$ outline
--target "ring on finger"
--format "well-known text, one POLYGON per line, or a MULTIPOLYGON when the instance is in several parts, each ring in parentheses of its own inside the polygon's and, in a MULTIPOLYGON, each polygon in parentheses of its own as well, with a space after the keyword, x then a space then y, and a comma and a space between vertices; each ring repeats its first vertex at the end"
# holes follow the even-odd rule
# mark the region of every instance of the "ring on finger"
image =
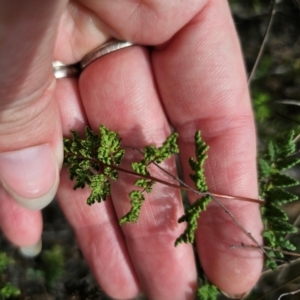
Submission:
POLYGON ((90 64, 99 58, 103 56, 118 50, 135 45, 130 42, 117 40, 113 40, 98 47, 85 55, 81 61, 75 64, 66 65, 59 61, 54 61, 52 64, 53 68, 53 72, 56 79, 65 78, 78 77, 83 70, 90 64))

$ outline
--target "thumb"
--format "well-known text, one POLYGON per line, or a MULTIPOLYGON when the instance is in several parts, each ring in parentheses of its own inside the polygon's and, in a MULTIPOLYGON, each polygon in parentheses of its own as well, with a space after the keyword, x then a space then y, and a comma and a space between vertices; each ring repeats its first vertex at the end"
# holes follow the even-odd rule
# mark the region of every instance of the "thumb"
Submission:
POLYGON ((0 176, 2 185, 13 198, 23 206, 29 209, 40 209, 46 206, 55 196, 59 181, 59 168, 61 160, 61 155, 54 155, 54 151, 58 152, 60 145, 54 145, 54 147, 41 141, 43 144, 7 152, 0 154, 0 176))
POLYGON ((51 63, 56 32, 56 25, 66 2, 58 0, 52 1, 27 0, 21 2, 14 0, 12 1, 0 1, 0 28, 4 28, 0 32, 0 160, 0 182, 4 189, 17 201, 22 205, 30 209, 40 209, 47 205, 53 198, 57 190, 59 179, 59 171, 63 158, 60 115, 54 98, 55 84, 51 63))

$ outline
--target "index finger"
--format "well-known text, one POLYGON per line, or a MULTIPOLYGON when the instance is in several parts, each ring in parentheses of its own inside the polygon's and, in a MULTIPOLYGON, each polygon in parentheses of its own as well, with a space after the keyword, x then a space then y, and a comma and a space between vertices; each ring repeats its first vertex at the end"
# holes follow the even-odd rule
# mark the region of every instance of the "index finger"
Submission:
MULTIPOLYGON (((227 3, 223 1, 208 1, 206 7, 164 47, 154 52, 152 58, 159 91, 170 121, 179 134, 183 171, 187 180, 191 172, 187 164, 188 158, 194 155, 194 142, 193 137, 196 130, 201 129, 203 138, 210 146, 208 161, 206 165, 206 173, 209 189, 213 192, 257 198, 255 125, 253 119, 250 100, 240 47, 227 3)), ((253 243, 241 229, 237 227, 223 209, 212 203, 207 211, 201 214, 197 234, 197 246, 203 268, 211 281, 224 291, 230 294, 240 294, 252 288, 259 276, 262 266, 262 256, 260 252, 241 249, 230 249, 230 245, 249 244, 253 243)), ((258 205, 239 201, 230 202, 226 200, 225 204, 240 223, 260 242, 262 226, 258 205)))

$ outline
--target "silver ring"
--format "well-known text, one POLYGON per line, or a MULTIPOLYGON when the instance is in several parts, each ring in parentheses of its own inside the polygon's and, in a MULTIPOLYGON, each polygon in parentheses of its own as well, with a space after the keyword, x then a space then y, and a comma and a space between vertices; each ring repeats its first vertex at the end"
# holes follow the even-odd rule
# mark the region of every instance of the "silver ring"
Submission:
POLYGON ((64 78, 69 77, 76 77, 79 75, 80 71, 80 64, 65 65, 59 61, 54 61, 53 63, 52 61, 53 71, 54 75, 56 79, 64 78))
POLYGON ((83 69, 86 67, 95 60, 105 55, 110 53, 124 48, 129 47, 133 45, 131 42, 124 41, 120 41, 116 40, 116 41, 109 42, 97 48, 89 53, 85 56, 83 58, 80 63, 81 69, 83 69))
POLYGON ((135 45, 131 42, 115 40, 107 43, 95 49, 87 54, 83 58, 79 63, 68 65, 61 63, 63 62, 55 61, 52 63, 54 75, 56 79, 63 78, 72 77, 76 77, 90 64, 97 59, 105 55, 118 50, 135 45))

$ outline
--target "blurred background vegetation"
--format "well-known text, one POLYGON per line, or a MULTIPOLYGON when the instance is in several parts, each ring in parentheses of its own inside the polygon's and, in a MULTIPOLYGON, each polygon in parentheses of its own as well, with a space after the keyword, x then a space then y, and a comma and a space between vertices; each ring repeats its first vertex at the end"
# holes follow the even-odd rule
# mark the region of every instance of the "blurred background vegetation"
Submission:
MULTIPOLYGON (((267 140, 288 132, 293 129, 299 134, 300 114, 300 1, 283 0, 279 1, 259 0, 230 0, 231 9, 239 35, 244 55, 246 68, 251 79, 249 83, 252 97, 252 103, 255 114, 258 137, 258 148, 262 150, 267 140), (254 73, 252 71, 259 53, 263 49, 254 73)), ((277 299, 290 300, 300 299, 300 293, 296 293, 300 288, 300 277, 299 260, 294 257, 286 257, 291 263, 284 264, 274 272, 265 269, 257 285, 246 299, 257 300, 263 299, 273 300, 277 299)), ((299 229, 300 206, 298 200, 283 207, 290 217, 290 222, 299 229)), ((299 233, 287 237, 297 246, 297 252, 300 252, 300 244, 299 233)), ((300 180, 299 166, 290 171, 289 175, 300 180)), ((299 187, 295 187, 292 192, 300 196, 299 187)))
MULTIPOLYGON (((243 50, 247 70, 249 77, 263 44, 264 49, 254 73, 251 77, 250 87, 257 125, 258 139, 259 148, 263 148, 266 140, 274 135, 285 132, 293 128, 300 133, 300 0, 283 0, 274 2, 269 0, 229 0, 230 5, 243 50), (271 28, 265 42, 264 37, 270 23, 271 18, 271 28)), ((35 258, 27 259, 21 256, 18 250, 7 242, 4 237, 0 234, 0 299, 17 299, 108 299, 100 290, 91 275, 78 247, 72 231, 61 212, 57 204, 54 202, 43 211, 44 224, 42 253, 35 258)), ((272 300, 278 299, 284 293, 289 293, 300 289, 300 262, 291 257, 291 262, 280 267, 276 272, 264 271, 260 281, 247 298, 253 300, 265 299, 272 300)), ((300 206, 298 202, 285 206, 291 221, 298 227, 300 211, 300 206)), ((290 237, 300 253, 300 237, 296 234, 290 237)), ((300 293, 294 295, 290 294, 281 298, 285 300, 293 300, 300 299, 300 293)), ((292 175, 299 179, 299 170, 295 169, 292 175)), ((300 194, 300 190, 294 190, 295 193, 300 194)), ((221 295, 219 299, 226 299, 221 295)))

